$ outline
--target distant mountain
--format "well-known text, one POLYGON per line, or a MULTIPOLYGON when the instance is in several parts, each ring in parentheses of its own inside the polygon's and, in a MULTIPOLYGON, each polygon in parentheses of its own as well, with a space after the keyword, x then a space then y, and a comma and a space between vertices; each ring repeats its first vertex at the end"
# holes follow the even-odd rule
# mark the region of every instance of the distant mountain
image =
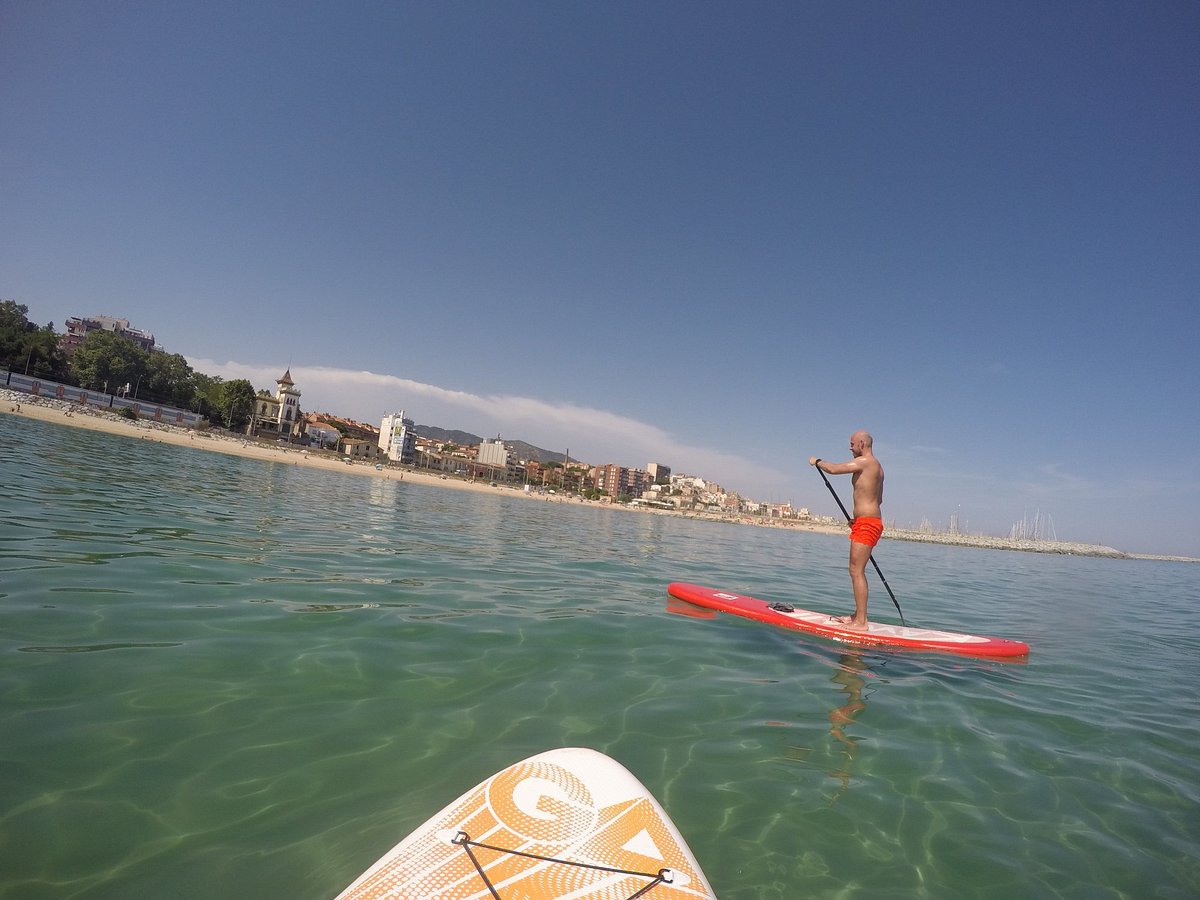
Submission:
POLYGON ((521 441, 505 441, 506 445, 511 446, 519 459, 532 460, 541 463, 564 463, 565 454, 546 450, 521 441))
POLYGON ((414 430, 417 435, 436 441, 449 442, 464 446, 468 446, 480 444, 483 439, 475 435, 457 430, 448 430, 433 426, 421 425, 415 425, 414 430))
MULTIPOLYGON (((480 444, 484 439, 476 435, 458 430, 447 430, 436 426, 414 425, 416 435, 436 441, 451 442, 461 446, 474 446, 480 444)), ((563 463, 566 454, 545 450, 522 441, 506 440, 503 443, 512 448, 518 459, 531 460, 541 463, 563 463)))

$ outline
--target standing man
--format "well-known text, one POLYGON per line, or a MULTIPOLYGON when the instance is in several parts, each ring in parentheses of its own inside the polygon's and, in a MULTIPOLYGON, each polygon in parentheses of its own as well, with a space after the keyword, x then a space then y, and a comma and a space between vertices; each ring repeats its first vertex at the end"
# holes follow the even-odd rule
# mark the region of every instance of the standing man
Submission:
POLYGON ((883 497, 884 473, 883 468, 872 452, 873 437, 866 431, 856 431, 850 438, 849 444, 853 459, 844 463, 830 463, 815 457, 809 457, 809 464, 831 475, 852 474, 854 519, 850 531, 849 570, 855 601, 855 612, 852 616, 836 617, 841 624, 857 629, 868 628, 867 611, 868 589, 865 567, 883 531, 881 508, 883 497))

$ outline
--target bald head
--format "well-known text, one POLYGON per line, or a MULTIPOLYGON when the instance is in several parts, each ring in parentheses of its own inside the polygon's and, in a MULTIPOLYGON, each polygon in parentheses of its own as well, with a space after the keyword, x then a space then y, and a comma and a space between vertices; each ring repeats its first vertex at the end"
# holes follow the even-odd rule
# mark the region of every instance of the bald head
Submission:
POLYGON ((865 450, 871 450, 873 446, 873 440, 871 434, 864 430, 859 430, 850 436, 850 448, 853 454, 857 457, 865 450))

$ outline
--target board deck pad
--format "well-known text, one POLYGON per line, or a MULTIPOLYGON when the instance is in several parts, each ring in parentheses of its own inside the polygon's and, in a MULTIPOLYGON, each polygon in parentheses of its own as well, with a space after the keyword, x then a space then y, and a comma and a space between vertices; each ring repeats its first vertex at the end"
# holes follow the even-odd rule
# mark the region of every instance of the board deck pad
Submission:
MULTIPOLYGON (((1029 655, 1029 644, 1014 640, 884 623, 870 622, 866 631, 843 626, 828 614, 799 608, 786 603, 773 603, 735 593, 691 584, 676 582, 668 585, 668 597, 702 609, 701 615, 723 612, 860 646, 881 646, 901 649, 946 652, 972 656, 996 658, 1020 658, 1029 655)), ((671 610, 688 615, 697 614, 686 609, 675 608, 671 610)))
POLYGON ((591 749, 565 748, 545 752, 508 767, 463 794, 398 844, 338 896, 337 900, 400 898, 451 900, 547 900, 570 897, 574 900, 694 900, 715 897, 685 841, 656 800, 628 770, 605 755, 591 749))

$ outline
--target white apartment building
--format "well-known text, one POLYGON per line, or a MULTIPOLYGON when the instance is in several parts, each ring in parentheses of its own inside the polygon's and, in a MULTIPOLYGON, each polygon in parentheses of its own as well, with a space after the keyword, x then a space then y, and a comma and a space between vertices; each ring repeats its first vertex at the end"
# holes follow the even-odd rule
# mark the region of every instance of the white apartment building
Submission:
POLYGON ((477 450, 476 463, 480 466, 488 468, 491 477, 508 479, 515 476, 516 468, 516 463, 511 450, 498 438, 481 441, 477 450))
POLYGON ((477 461, 483 465, 501 468, 507 468, 510 452, 499 437, 493 440, 485 440, 480 443, 478 450, 477 461))
POLYGON ((380 450, 388 459, 405 464, 412 464, 415 457, 415 443, 416 437, 414 421, 405 417, 405 412, 401 411, 384 417, 380 427, 378 443, 380 450))

